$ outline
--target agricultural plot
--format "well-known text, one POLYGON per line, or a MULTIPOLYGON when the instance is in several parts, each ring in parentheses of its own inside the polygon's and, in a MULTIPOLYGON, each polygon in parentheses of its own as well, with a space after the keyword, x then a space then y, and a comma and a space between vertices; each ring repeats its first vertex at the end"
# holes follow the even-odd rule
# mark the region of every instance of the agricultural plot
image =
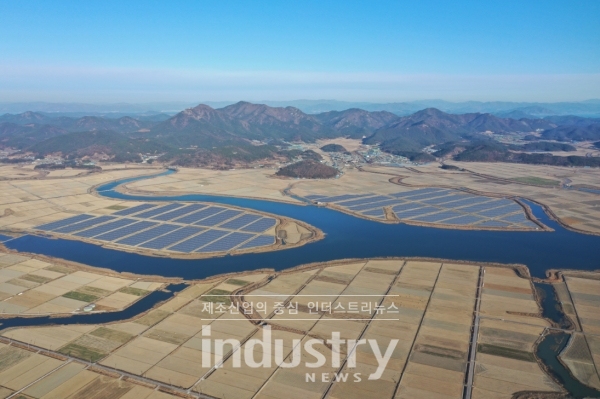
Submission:
POLYGON ((560 355, 562 360, 569 368, 573 375, 583 383, 600 390, 600 376, 598 372, 600 364, 600 314, 598 310, 600 306, 600 280, 594 279, 588 279, 565 275, 564 279, 570 297, 574 306, 575 318, 580 326, 582 333, 573 333, 567 346, 560 355))
POLYGON ((77 215, 37 226, 33 229, 50 234, 62 234, 87 239, 93 242, 110 243, 114 245, 159 251, 187 253, 225 253, 237 250, 253 249, 273 245, 275 241, 274 228, 277 224, 277 219, 239 210, 205 204, 169 203, 171 204, 142 204, 119 210, 109 215, 95 217, 87 214, 77 215))
POLYGON ((29 398, 50 398, 81 399, 88 398, 135 399, 139 398, 150 399, 167 399, 177 397, 170 394, 156 390, 154 386, 141 385, 126 381, 116 376, 109 376, 99 373, 87 368, 85 364, 63 358, 50 357, 25 348, 8 345, 0 342, 0 397, 29 398))
POLYGON ((46 315, 82 311, 84 307, 93 302, 96 306, 95 310, 111 311, 125 308, 142 297, 161 287, 162 283, 154 283, 109 276, 76 270, 23 256, 8 254, 0 254, 0 314, 13 314, 46 315))
POLYGON ((520 278, 513 269, 485 267, 481 299, 479 333, 477 339, 477 348, 474 372, 473 398, 492 398, 511 397, 516 391, 555 392, 560 389, 555 382, 542 371, 533 353, 535 345, 549 323, 539 316, 540 310, 534 296, 532 285, 528 279, 520 278))
MULTIPOLYGON (((472 265, 396 260, 370 260, 278 273, 273 279, 267 274, 240 275, 192 285, 167 302, 136 319, 105 325, 23 328, 6 331, 3 336, 75 358, 94 362, 117 373, 127 372, 156 384, 218 398, 322 398, 324 394, 333 399, 372 398, 462 398, 469 365, 468 355, 481 267, 472 265), (332 362, 335 352, 332 346, 314 344, 314 349, 326 359, 325 363, 309 367, 305 364, 314 360, 312 355, 301 351, 298 366, 285 367, 295 362, 297 348, 314 339, 330 340, 335 334, 344 340, 366 340, 364 344, 340 344, 339 363, 332 362), (280 350, 251 345, 252 340, 264 340, 270 325, 270 342, 281 341, 280 350), (236 367, 236 359, 245 359, 251 352, 258 363, 267 356, 271 363, 251 368, 243 361, 236 367), (367 378, 379 369, 378 357, 389 349, 389 359, 376 381, 367 378), (236 303, 230 294, 253 283, 260 283, 246 290, 236 303), (222 366, 215 367, 215 356, 222 354, 222 366), (345 381, 334 376, 349 373, 345 381), (225 341, 223 346, 216 343, 217 338, 225 341), (361 376, 360 382, 355 380, 355 373, 361 376)), ((545 321, 529 314, 538 312, 529 280, 519 278, 512 269, 485 266, 473 398, 508 397, 520 390, 556 392, 558 388, 540 368, 532 353, 534 344, 546 326, 545 321)))
POLYGON ((315 202, 331 204, 336 208, 340 208, 346 211, 377 219, 385 219, 384 207, 390 207, 396 217, 402 221, 427 224, 439 224, 457 227, 467 227, 477 229, 539 229, 536 224, 528 220, 522 207, 512 200, 478 196, 452 189, 432 188, 423 188, 385 195, 366 194, 362 195, 338 195, 334 196, 306 195, 306 198, 315 202))

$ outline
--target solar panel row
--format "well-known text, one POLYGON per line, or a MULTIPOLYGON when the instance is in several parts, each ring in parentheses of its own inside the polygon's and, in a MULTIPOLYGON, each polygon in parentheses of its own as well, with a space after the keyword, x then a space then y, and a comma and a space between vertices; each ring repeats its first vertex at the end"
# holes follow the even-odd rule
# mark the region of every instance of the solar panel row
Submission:
POLYGON ((188 226, 179 229, 172 232, 151 240, 144 243, 140 244, 140 247, 148 248, 153 249, 161 249, 174 244, 187 238, 191 236, 200 233, 206 229, 203 228, 188 226))
POLYGON ((366 198, 357 199, 349 201, 338 202, 335 204, 342 206, 350 207, 351 206, 365 204, 367 203, 390 199, 390 197, 378 195, 379 196, 373 196, 366 198))
POLYGON ((429 215, 424 215, 413 218, 413 220, 415 220, 427 222, 437 222, 442 221, 445 219, 449 219, 454 217, 461 216, 461 214, 457 212, 449 211, 444 211, 446 212, 442 212, 429 215))
POLYGON ((347 195, 343 195, 328 197, 323 198, 319 201, 326 202, 335 202, 347 200, 357 198, 369 196, 373 195, 371 194, 353 194, 355 195, 349 194, 345 194, 347 195))
POLYGON ((261 218, 261 216, 250 214, 244 214, 232 220, 221 225, 222 228, 232 229, 236 230, 241 228, 261 218))
POLYGON ((228 233, 227 231, 219 230, 209 230, 179 243, 168 248, 170 250, 187 253, 192 252, 196 249, 201 247, 217 239, 222 237, 228 233))
POLYGON ((407 203, 398 205, 392 207, 392 210, 397 213, 407 211, 424 207, 424 205, 419 203, 407 203))
POLYGON ((133 219, 122 218, 105 224, 81 231, 75 234, 75 236, 90 238, 106 232, 137 222, 133 219))
POLYGON ((102 234, 93 238, 105 241, 113 241, 119 238, 127 236, 134 233, 139 232, 143 230, 156 225, 156 222, 141 221, 131 225, 114 230, 107 233, 102 234))
POLYGON ((174 220, 174 222, 185 224, 191 224, 198 221, 206 218, 212 215, 216 214, 225 210, 225 208, 215 206, 207 208, 201 210, 174 220))
POLYGON ((445 220, 443 224, 447 224, 464 225, 473 224, 477 222, 482 220, 482 218, 471 215, 465 215, 454 218, 445 220))
POLYGON ((152 217, 151 219, 163 221, 168 221, 195 211, 206 207, 206 205, 197 204, 193 204, 169 212, 163 213, 159 215, 152 217))
POLYGON ((35 227, 35 229, 43 230, 47 231, 51 231, 66 225, 75 223, 80 222, 87 219, 94 218, 90 215, 82 214, 57 221, 45 224, 35 227))
POLYGON ((218 252, 227 251, 235 247, 253 237, 253 235, 246 233, 234 232, 197 250, 196 252, 218 252))
POLYGON ((363 212, 362 213, 362 214, 375 217, 381 218, 385 216, 385 215, 382 209, 380 207, 379 209, 363 212))
POLYGON ((422 188, 424 189, 411 190, 411 191, 392 194, 389 194, 392 196, 398 198, 407 198, 418 195, 425 194, 430 194, 438 192, 447 191, 449 191, 445 189, 433 188, 422 188))
POLYGON ((147 209, 152 208, 157 206, 157 204, 151 204, 145 203, 147 204, 143 204, 126 209, 121 210, 117 212, 113 213, 113 215, 122 216, 130 215, 147 209))
POLYGON ((466 196, 461 194, 452 194, 450 195, 446 195, 441 197, 437 197, 429 199, 425 199, 420 201, 421 202, 429 204, 443 204, 448 202, 455 201, 466 198, 466 196))
POLYGON ((488 220, 481 223, 479 223, 475 226, 490 227, 508 227, 510 223, 494 220, 488 220))
POLYGON ((135 246, 142 243, 162 235, 170 232, 181 227, 177 225, 163 224, 152 228, 117 241, 117 243, 126 245, 135 246))
POLYGON ((268 236, 260 235, 247 242, 238 247, 239 250, 264 246, 271 245, 274 243, 274 237, 272 236, 268 236))
POLYGON ((213 216, 207 218, 195 223, 196 225, 209 226, 215 226, 238 215, 242 213, 242 211, 228 209, 213 216))
POLYGON ((263 218, 259 220, 249 225, 248 225, 240 230, 254 232, 258 233, 263 232, 268 229, 272 227, 276 224, 276 220, 273 218, 263 218))
POLYGON ((525 222, 528 220, 524 214, 523 213, 520 213, 512 215, 502 217, 502 220, 514 223, 518 223, 525 222))
POLYGON ((477 212, 479 215, 492 218, 519 211, 523 210, 516 204, 510 204, 512 205, 503 206, 483 211, 477 212))
POLYGON ((115 219, 113 216, 102 216, 94 218, 88 219, 78 223, 72 224, 53 230, 54 232, 63 233, 70 233, 78 231, 96 225, 115 219))
POLYGON ((427 214, 441 211, 440 209, 433 207, 429 207, 427 206, 422 208, 414 209, 402 212, 396 212, 396 214, 399 218, 406 219, 410 219, 416 216, 423 215, 427 214))
POLYGON ((156 215, 158 215, 172 210, 181 207, 185 205, 183 204, 172 203, 167 205, 166 205, 144 212, 135 215, 135 217, 144 219, 145 218, 150 218, 156 215))
POLYGON ((503 202, 500 200, 494 200, 496 201, 491 201, 479 204, 471 205, 465 207, 461 207, 459 211, 469 213, 474 213, 491 209, 496 208, 503 205, 503 202))

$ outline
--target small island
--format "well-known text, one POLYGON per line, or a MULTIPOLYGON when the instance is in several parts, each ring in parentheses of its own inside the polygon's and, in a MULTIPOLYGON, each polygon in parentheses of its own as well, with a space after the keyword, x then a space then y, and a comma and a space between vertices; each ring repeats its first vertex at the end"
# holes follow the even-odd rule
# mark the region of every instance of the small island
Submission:
POLYGON ((298 178, 319 179, 332 178, 338 175, 338 170, 330 166, 308 159, 281 168, 275 175, 280 176, 298 178))

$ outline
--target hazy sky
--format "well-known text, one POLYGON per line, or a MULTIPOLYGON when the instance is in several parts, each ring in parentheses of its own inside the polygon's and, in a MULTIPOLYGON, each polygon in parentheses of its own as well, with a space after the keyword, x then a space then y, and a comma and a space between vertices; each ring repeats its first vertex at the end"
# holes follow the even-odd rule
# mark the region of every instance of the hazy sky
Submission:
POLYGON ((556 1, 481 1, 274 1, 50 1, 2 0, 0 4, 0 102, 36 101, 127 102, 223 100, 255 100, 330 99, 357 101, 402 101, 438 98, 453 101, 471 100, 540 101, 574 101, 600 97, 600 0, 556 1))

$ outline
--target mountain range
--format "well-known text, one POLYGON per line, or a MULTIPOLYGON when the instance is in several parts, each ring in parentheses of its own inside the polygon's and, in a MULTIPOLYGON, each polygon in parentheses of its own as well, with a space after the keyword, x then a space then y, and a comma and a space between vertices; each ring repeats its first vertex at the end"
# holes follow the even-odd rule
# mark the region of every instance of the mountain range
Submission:
POLYGON ((114 118, 96 116, 68 117, 28 111, 20 114, 5 114, 0 117, 0 146, 10 147, 42 153, 56 152, 61 149, 60 142, 65 143, 64 149, 79 154, 83 153, 76 143, 86 147, 106 149, 117 144, 132 152, 150 149, 157 151, 191 148, 211 149, 216 147, 256 145, 262 143, 277 144, 283 142, 313 142, 318 139, 341 137, 363 139, 366 144, 379 144, 383 150, 394 153, 417 152, 428 145, 464 140, 479 140, 483 132, 502 133, 511 132, 540 133, 543 139, 565 141, 600 140, 600 118, 588 118, 576 116, 551 116, 543 118, 513 118, 501 117, 488 113, 469 113, 457 114, 447 113, 435 108, 427 108, 403 117, 386 111, 370 111, 354 108, 341 111, 330 111, 317 114, 308 114, 295 107, 274 107, 246 102, 240 102, 216 109, 204 104, 186 109, 170 117, 165 115, 156 118, 123 116, 114 118), (94 140, 102 140, 102 146, 94 147, 94 140), (66 144, 64 136, 68 137, 75 143, 66 144), (94 135, 89 132, 105 132, 94 135))
MULTIPOLYGON (((341 111, 357 108, 372 112, 379 111, 386 111, 401 116, 406 116, 426 108, 436 108, 444 112, 457 114, 468 113, 490 113, 500 117, 517 119, 526 118, 540 118, 553 115, 574 115, 588 117, 600 117, 600 99, 592 99, 587 101, 546 103, 538 102, 517 102, 495 101, 486 102, 476 101, 452 102, 441 100, 421 100, 417 101, 377 103, 371 102, 354 102, 323 99, 324 100, 259 101, 259 103, 274 107, 295 107, 308 114, 317 114, 332 111, 341 111)), ((125 103, 101 104, 70 103, 26 102, 19 103, 0 103, 0 114, 7 113, 21 113, 27 111, 33 111, 64 116, 106 116, 115 118, 126 115, 133 116, 147 116, 160 113, 172 115, 183 109, 192 107, 199 102, 157 102, 137 104, 125 103)), ((207 101, 202 103, 215 108, 221 108, 235 103, 235 101, 207 101)))

